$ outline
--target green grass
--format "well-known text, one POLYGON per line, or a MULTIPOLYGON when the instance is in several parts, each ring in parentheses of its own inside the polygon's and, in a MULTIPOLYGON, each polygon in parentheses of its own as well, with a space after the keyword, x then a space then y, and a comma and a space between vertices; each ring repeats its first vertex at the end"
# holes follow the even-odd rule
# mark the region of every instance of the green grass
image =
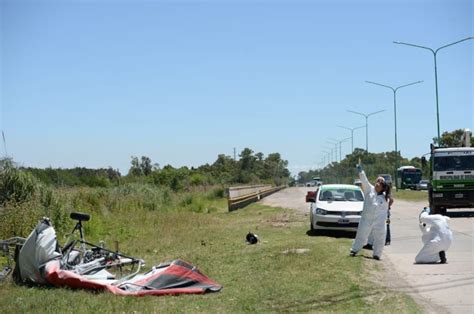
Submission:
POLYGON ((392 192, 394 198, 396 199, 400 199, 410 201, 428 201, 428 193, 425 191, 405 190, 400 190, 402 189, 395 191, 392 192))
MULTIPOLYGON (((190 295, 155 297, 121 297, 110 294, 66 289, 17 286, 10 282, 0 283, 0 307, 3 313, 33 312, 37 313, 106 312, 287 312, 303 311, 322 312, 390 312, 412 313, 420 311, 413 300, 405 295, 377 285, 370 278, 376 273, 382 271, 381 266, 372 260, 361 257, 351 258, 348 254, 352 239, 307 235, 308 217, 291 210, 253 205, 230 213, 226 211, 225 200, 201 199, 200 212, 190 211, 165 212, 140 209, 116 209, 112 212, 103 211, 94 215, 91 221, 87 222, 87 239, 94 242, 102 239, 111 244, 118 239, 122 251, 145 259, 148 267, 170 259, 180 258, 192 263, 211 278, 224 286, 222 292, 203 295, 190 295), (261 242, 256 245, 245 245, 245 235, 249 230, 259 235, 261 242), (309 249, 307 253, 297 254, 293 249, 309 249)), ((196 200, 190 202, 184 201, 182 206, 193 206, 196 200)))

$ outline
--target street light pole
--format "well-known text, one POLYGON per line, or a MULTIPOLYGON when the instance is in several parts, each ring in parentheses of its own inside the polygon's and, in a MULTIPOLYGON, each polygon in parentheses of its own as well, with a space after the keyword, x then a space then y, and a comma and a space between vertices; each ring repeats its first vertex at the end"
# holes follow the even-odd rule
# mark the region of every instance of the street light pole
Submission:
POLYGON ((323 157, 325 166, 327 164, 329 164, 329 156, 330 152, 326 151, 321 151, 324 153, 323 157), (326 163, 326 159, 327 157, 327 161, 326 163))
POLYGON ((346 129, 351 131, 351 143, 352 147, 351 152, 352 154, 354 150, 353 138, 354 130, 362 128, 366 127, 364 126, 366 125, 354 128, 350 128, 342 126, 338 126, 338 127, 346 129))
POLYGON ((367 114, 350 110, 346 110, 349 112, 365 117, 366 123, 365 128, 366 126, 366 154, 368 154, 368 119, 369 117, 378 113, 384 112, 386 110, 382 110, 374 112, 367 114))
POLYGON ((346 138, 341 140, 337 140, 332 138, 329 139, 335 141, 339 144, 339 160, 341 163, 342 159, 342 142, 346 141, 347 140, 351 138, 346 138))
POLYGON ((395 182, 397 182, 397 173, 396 169, 398 169, 399 165, 399 156, 397 144, 397 116, 396 97, 397 91, 402 88, 421 83, 424 81, 418 81, 403 85, 397 87, 393 87, 388 85, 386 85, 371 81, 364 81, 367 83, 371 84, 390 89, 393 93, 394 107, 394 118, 395 140, 395 182))
POLYGON ((425 49, 431 51, 433 54, 434 59, 435 81, 436 103, 437 125, 438 143, 438 145, 441 138, 440 137, 440 133, 439 112, 438 91, 437 69, 437 54, 439 50, 468 40, 474 39, 474 37, 471 36, 446 45, 440 47, 436 49, 431 49, 433 48, 412 44, 403 42, 399 42, 395 41, 392 43, 397 44, 404 45, 419 48, 425 49))
POLYGON ((329 149, 328 155, 330 163, 331 161, 332 163, 333 157, 333 149, 334 148, 330 147, 325 146, 324 148, 329 149))
POLYGON ((337 163, 337 142, 338 141, 334 142, 335 141, 330 139, 330 141, 326 141, 326 143, 333 144, 335 145, 335 158, 334 158, 337 163))

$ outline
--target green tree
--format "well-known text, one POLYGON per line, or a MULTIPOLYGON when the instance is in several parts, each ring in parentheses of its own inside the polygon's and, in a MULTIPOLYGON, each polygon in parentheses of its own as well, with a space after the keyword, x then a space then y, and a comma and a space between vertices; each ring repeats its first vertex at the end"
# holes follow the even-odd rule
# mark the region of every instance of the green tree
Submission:
POLYGON ((143 175, 147 176, 151 174, 153 166, 150 158, 145 156, 142 156, 140 165, 141 171, 143 174, 143 175))
POLYGON ((287 169, 288 161, 282 159, 280 153, 271 153, 265 158, 264 163, 264 170, 263 179, 271 179, 275 185, 279 185, 288 183, 289 178, 290 174, 289 170, 287 169))
POLYGON ((210 171, 211 175, 215 180, 215 181, 223 186, 237 181, 237 162, 232 158, 223 154, 219 154, 217 159, 210 167, 210 169, 204 169, 200 166, 199 171, 210 171))
POLYGON ((129 170, 128 175, 133 176, 140 176, 144 173, 142 173, 142 169, 140 165, 140 161, 139 161, 138 157, 132 156, 131 162, 131 166, 129 170))
POLYGON ((158 164, 152 164, 152 162, 150 158, 145 156, 142 156, 139 160, 138 157, 132 156, 131 162, 131 166, 128 174, 131 176, 139 177, 140 176, 149 176, 152 172, 154 169, 158 168, 158 164))
POLYGON ((254 171, 255 169, 255 165, 257 158, 253 155, 253 151, 249 148, 245 148, 239 155, 240 159, 238 162, 238 172, 237 181, 240 183, 257 183, 259 178, 257 176, 254 171))
MULTIPOLYGON (((462 146, 462 140, 461 140, 464 133, 464 129, 459 129, 449 132, 443 132, 441 136, 441 140, 438 140, 438 138, 433 138, 433 142, 438 146, 443 147, 458 147, 462 146)), ((474 137, 471 136, 471 147, 473 147, 474 145, 474 137)))

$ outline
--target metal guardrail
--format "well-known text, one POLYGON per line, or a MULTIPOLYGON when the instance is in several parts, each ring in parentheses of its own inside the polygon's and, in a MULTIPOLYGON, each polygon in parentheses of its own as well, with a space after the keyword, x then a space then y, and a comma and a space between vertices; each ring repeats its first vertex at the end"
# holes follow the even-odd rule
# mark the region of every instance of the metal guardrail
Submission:
POLYGON ((255 185, 257 186, 233 187, 229 188, 227 192, 228 198, 228 210, 231 211, 244 207, 265 197, 282 189, 286 188, 286 186, 282 186, 274 187, 267 185, 255 185), (232 190, 246 190, 253 191, 248 193, 232 197, 232 190))

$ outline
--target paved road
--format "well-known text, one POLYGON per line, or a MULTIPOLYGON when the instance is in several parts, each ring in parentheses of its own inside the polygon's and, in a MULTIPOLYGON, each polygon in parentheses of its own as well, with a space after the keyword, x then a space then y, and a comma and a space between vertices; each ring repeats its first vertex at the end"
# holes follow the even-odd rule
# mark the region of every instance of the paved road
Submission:
MULTIPOLYGON (((414 264, 414 258, 422 246, 421 235, 418 225, 418 216, 425 203, 396 200, 392 210, 391 224, 392 238, 392 245, 385 247, 383 259, 383 263, 387 270, 395 272, 397 276, 389 276, 395 280, 386 284, 393 289, 405 292, 413 296, 418 302, 424 306, 427 312, 450 313, 474 313, 474 209, 464 211, 458 210, 447 213, 451 217, 450 226, 454 234, 453 244, 447 253, 448 263, 443 265, 438 264, 428 265, 420 265, 414 264)), ((294 209, 307 213, 309 207, 304 201, 304 197, 307 191, 315 188, 288 188, 263 199, 261 203, 271 206, 277 206, 294 209)))

